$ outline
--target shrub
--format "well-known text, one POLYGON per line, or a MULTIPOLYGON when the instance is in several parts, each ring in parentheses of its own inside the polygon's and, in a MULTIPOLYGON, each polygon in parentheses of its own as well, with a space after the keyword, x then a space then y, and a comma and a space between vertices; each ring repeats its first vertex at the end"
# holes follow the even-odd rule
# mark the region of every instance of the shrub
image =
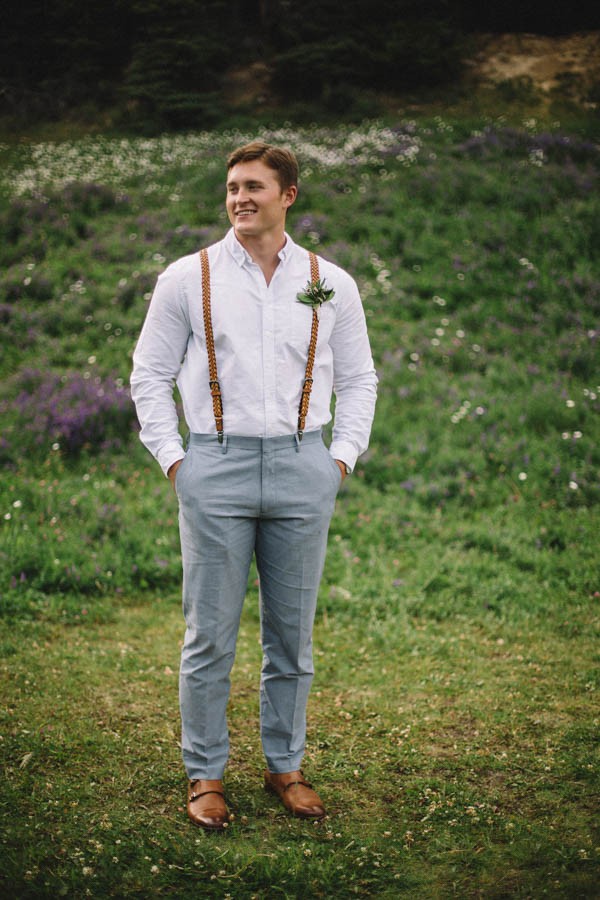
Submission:
POLYGON ((13 460, 26 454, 46 453, 51 449, 59 449, 68 457, 76 456, 83 450, 94 452, 110 448, 118 448, 129 438, 136 421, 134 410, 128 391, 119 379, 94 377, 87 379, 78 373, 71 372, 61 375, 28 368, 18 376, 13 399, 3 404, 3 412, 14 420, 14 426, 6 429, 1 450, 6 459, 13 460))
POLYGON ((124 205, 128 202, 108 185, 84 182, 72 182, 59 189, 50 192, 43 198, 18 198, 11 201, 0 213, 0 234, 4 235, 0 248, 0 263, 6 266, 13 264, 28 256, 38 261, 44 259, 50 247, 59 246, 73 246, 93 234, 88 220, 99 214, 124 205))
POLYGON ((486 158, 498 156, 507 157, 527 157, 538 164, 548 160, 559 162, 570 160, 581 162, 598 162, 600 158, 600 148, 592 141, 559 132, 542 132, 534 134, 512 127, 488 127, 478 133, 473 135, 457 147, 457 152, 480 158, 486 158))

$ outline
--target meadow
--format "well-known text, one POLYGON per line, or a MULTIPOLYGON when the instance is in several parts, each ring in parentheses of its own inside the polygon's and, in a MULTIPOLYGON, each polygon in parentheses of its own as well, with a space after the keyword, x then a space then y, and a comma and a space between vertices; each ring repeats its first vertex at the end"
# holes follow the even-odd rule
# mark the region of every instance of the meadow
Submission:
POLYGON ((0 413, 0 588, 2 813, 0 882, 7 896, 283 898, 332 897, 596 897, 600 881, 598 815, 598 665, 600 489, 600 147, 595 124, 434 117, 356 126, 262 128, 261 137, 292 146, 301 161, 302 181, 288 227, 295 239, 352 271, 361 288, 380 384, 371 446, 339 493, 315 629, 316 668, 305 769, 328 805, 329 817, 317 824, 290 819, 262 789, 257 693, 260 658, 256 572, 251 572, 234 673, 230 713, 232 756, 225 783, 234 819, 225 835, 200 833, 187 822, 178 743, 177 672, 182 629, 176 499, 164 477, 139 442, 128 387, 131 357, 156 277, 169 261, 218 239, 225 230, 223 160, 229 149, 257 135, 232 131, 141 139, 91 137, 68 141, 1 145, 0 208, 0 413))

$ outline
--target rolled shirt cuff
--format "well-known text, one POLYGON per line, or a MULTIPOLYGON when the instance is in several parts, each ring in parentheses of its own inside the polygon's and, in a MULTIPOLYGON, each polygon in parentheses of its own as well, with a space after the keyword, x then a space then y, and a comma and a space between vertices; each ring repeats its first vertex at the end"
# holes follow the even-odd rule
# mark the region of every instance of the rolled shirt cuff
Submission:
POLYGON ((355 466, 358 455, 356 448, 352 443, 338 440, 332 442, 329 448, 329 451, 333 458, 340 460, 345 463, 349 472, 352 472, 355 466))
POLYGON ((168 469, 177 461, 183 459, 185 455, 185 451, 183 447, 183 441, 173 441, 160 449, 157 454, 157 460, 167 478, 168 476, 168 469))

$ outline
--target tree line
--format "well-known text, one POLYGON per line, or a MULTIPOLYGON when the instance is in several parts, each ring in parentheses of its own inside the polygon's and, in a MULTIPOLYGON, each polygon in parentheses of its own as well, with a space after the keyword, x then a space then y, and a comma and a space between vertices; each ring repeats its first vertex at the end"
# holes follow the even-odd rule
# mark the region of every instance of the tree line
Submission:
POLYGON ((597 15, 584 4, 574 5, 548 0, 505 0, 500 4, 472 4, 465 0, 214 0, 95 0, 3 0, 0 22, 0 115, 25 121, 66 117, 76 110, 92 113, 118 107, 130 123, 143 122, 150 128, 183 128, 214 123, 222 115, 224 82, 227 72, 259 61, 268 65, 272 93, 280 103, 318 102, 334 111, 343 108, 357 90, 396 92, 449 83, 459 75, 465 53, 465 37, 474 32, 528 31, 553 34, 598 27, 597 15))

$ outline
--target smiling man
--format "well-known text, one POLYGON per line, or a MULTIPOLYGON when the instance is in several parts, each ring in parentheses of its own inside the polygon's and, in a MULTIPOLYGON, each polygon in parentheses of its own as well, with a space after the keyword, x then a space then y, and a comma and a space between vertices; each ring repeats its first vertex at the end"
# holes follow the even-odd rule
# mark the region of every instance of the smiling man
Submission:
POLYGON ((374 412, 377 384, 361 302, 355 282, 345 271, 296 245, 285 231, 286 214, 298 195, 298 166, 293 152, 255 141, 231 153, 227 166, 226 209, 232 228, 220 243, 174 262, 159 278, 135 352, 131 388, 141 426, 141 439, 155 457, 177 492, 183 569, 183 608, 186 627, 180 670, 180 700, 183 758, 188 780, 187 812, 192 822, 207 829, 224 829, 229 819, 222 781, 230 749, 226 713, 239 622, 253 554, 259 575, 263 660, 260 688, 260 730, 266 765, 264 788, 277 794, 288 811, 303 818, 324 817, 326 808, 301 771, 306 732, 306 706, 313 674, 312 631, 329 527, 339 486, 367 446, 374 412), (177 382, 190 435, 184 451, 173 394, 177 382), (321 428, 329 421, 332 392, 336 398, 332 443, 327 450, 321 428))

